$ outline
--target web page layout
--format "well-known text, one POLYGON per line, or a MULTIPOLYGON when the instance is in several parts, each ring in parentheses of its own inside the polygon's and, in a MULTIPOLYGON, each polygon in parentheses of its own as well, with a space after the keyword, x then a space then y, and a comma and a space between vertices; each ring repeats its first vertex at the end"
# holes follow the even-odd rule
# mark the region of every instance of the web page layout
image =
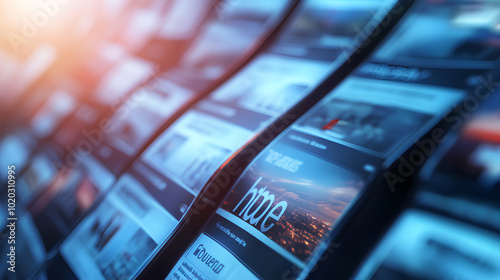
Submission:
POLYGON ((252 274, 257 278, 282 278, 284 273, 298 273, 308 267, 308 263, 338 222, 363 190, 368 177, 382 162, 390 147, 400 144, 396 139, 407 138, 428 122, 460 100, 463 96, 461 91, 424 85, 407 84, 359 78, 351 78, 330 94, 267 148, 250 166, 200 235, 166 279, 225 279, 239 272, 252 274), (330 128, 328 124, 335 119, 340 119, 337 125, 330 128), (365 139, 359 139, 361 135, 373 135, 365 139), (239 265, 226 265, 237 260, 239 265), (341 147, 350 150, 344 154, 341 147))
POLYGON ((338 165, 326 158, 323 158, 312 152, 303 150, 285 143, 278 142, 270 147, 250 166, 205 228, 199 238, 186 253, 166 279, 188 279, 200 273, 202 279, 225 279, 237 273, 240 268, 246 268, 240 273, 251 273, 257 278, 275 279, 283 277, 284 272, 304 269, 318 249, 321 242, 325 239, 365 185, 363 175, 338 165), (207 254, 218 260, 225 268, 212 267, 213 263, 205 257, 207 254), (236 259, 240 264, 227 266, 224 262, 230 263, 236 259), (196 253, 197 248, 204 249, 207 253, 196 253))
MULTIPOLYGON (((162 78, 152 78, 159 79, 158 83, 160 84, 156 90, 150 90, 143 88, 134 93, 122 109, 118 111, 110 120, 113 124, 112 131, 105 139, 112 146, 122 152, 129 157, 135 154, 141 148, 144 143, 161 125, 166 120, 179 108, 188 102, 195 94, 189 90, 178 86, 162 78)), ((105 154, 105 150, 101 153, 105 154)))
MULTIPOLYGON (((140 268, 168 236, 206 182, 220 165, 269 121, 289 106, 289 100, 280 98, 268 104, 268 110, 259 112, 255 109, 234 104, 232 99, 221 100, 221 94, 218 102, 208 101, 199 102, 196 107, 188 111, 161 135, 130 168, 128 179, 120 179, 118 184, 125 182, 136 191, 134 195, 135 200, 116 200, 118 191, 124 189, 114 187, 101 206, 90 214, 64 242, 61 248, 61 254, 76 276, 85 279, 97 279, 120 275, 128 275, 140 268), (105 234, 109 240, 101 249, 75 248, 85 240, 91 245, 92 236, 91 232, 96 226, 91 226, 92 221, 112 226, 116 219, 125 225, 138 228, 137 233, 153 241, 134 245, 135 250, 140 250, 140 257, 129 258, 131 252, 115 249, 129 243, 130 237, 125 235, 105 234), (150 231, 159 225, 141 224, 131 215, 124 215, 121 210, 109 211, 118 206, 132 209, 140 200, 142 205, 152 204, 162 208, 166 216, 172 216, 171 223, 162 224, 163 236, 150 237, 150 231), (104 211, 113 212, 106 221, 99 221, 104 211), (86 270, 100 271, 95 275, 84 274, 86 270), (214 111, 211 106, 206 106, 207 102, 211 102, 219 107, 214 111), (105 259, 109 261, 112 257, 105 252, 113 253, 114 261, 105 262, 100 261, 105 259), (116 201, 114 205, 111 201, 116 201)), ((249 94, 259 94, 264 90, 268 92, 279 92, 262 89, 249 94)), ((307 84, 302 90, 314 81, 307 80, 307 84)), ((295 66, 296 76, 300 71, 295 66)), ((278 71, 276 67, 271 67, 272 71, 278 71)), ((317 77, 309 77, 306 79, 317 79, 317 77)), ((319 67, 327 67, 321 63, 319 67)), ((302 84, 306 80, 301 78, 302 84)), ((108 232, 104 228, 101 232, 108 232)))
POLYGON ((357 77, 350 77, 313 108, 293 126, 293 130, 312 135, 384 158, 394 151, 411 136, 420 131, 430 123, 434 123, 458 103, 465 97, 465 91, 456 89, 429 85, 372 79, 357 77), (339 120, 333 127, 327 126, 334 120, 339 120))
MULTIPOLYGON (((62 245, 60 249, 61 254, 77 277, 81 279, 121 279, 125 275, 132 275, 167 237, 177 224, 182 214, 178 211, 169 212, 156 198, 131 175, 125 175, 118 181, 117 185, 95 211, 76 228, 62 245)), ((176 200, 181 203, 181 199, 177 195, 176 200)), ((186 201, 193 200, 189 196, 186 201)))

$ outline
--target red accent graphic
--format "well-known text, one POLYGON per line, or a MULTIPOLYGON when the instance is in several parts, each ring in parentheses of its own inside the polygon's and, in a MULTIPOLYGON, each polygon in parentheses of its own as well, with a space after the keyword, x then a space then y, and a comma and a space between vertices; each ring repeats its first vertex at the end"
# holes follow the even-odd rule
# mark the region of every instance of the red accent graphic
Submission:
POLYGON ((339 119, 335 119, 331 121, 321 129, 325 130, 329 130, 333 128, 339 121, 339 119))

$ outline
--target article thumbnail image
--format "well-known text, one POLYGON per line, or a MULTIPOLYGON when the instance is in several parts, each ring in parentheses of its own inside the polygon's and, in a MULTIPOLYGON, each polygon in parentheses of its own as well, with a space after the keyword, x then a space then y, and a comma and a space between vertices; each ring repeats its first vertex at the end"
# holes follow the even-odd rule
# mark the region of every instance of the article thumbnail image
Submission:
POLYGON ((157 245, 155 241, 141 228, 125 214, 114 208, 111 204, 104 202, 98 210, 89 218, 94 220, 87 223, 83 223, 84 227, 80 230, 80 235, 77 239, 78 244, 85 244, 88 253, 99 267, 105 278, 110 279, 127 279, 132 273, 136 271, 139 267, 153 251, 157 245))

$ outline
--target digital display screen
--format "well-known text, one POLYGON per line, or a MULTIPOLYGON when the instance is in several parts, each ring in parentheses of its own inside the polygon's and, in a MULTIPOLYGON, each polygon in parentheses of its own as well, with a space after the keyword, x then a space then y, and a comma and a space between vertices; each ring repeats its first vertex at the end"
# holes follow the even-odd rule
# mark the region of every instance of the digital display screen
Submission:
POLYGON ((486 75, 497 66, 499 57, 500 33, 498 15, 500 4, 495 1, 420 1, 415 4, 408 13, 405 18, 372 56, 369 63, 365 64, 357 70, 357 75, 384 80, 411 82, 462 89, 473 86, 478 76, 486 75))
POLYGON ((255 58, 249 65, 234 77, 215 91, 210 97, 209 102, 214 102, 223 106, 234 108, 239 108, 250 111, 271 116, 274 116, 285 111, 304 97, 306 93, 306 89, 313 84, 328 71, 330 64, 326 62, 287 57, 265 53, 255 58))
POLYGON ((422 1, 421 8, 418 14, 414 14, 407 17, 404 23, 400 25, 390 40, 386 41, 384 51, 378 52, 375 56, 377 60, 394 61, 400 64, 418 64, 424 66, 439 66, 445 59, 448 64, 458 68, 467 68, 498 60, 500 56, 500 3, 493 1, 422 1))
MULTIPOLYGON (((213 239, 218 245, 209 249, 215 254, 219 245, 243 261, 252 259, 260 251, 275 251, 283 261, 276 261, 277 255, 266 269, 265 260, 258 264, 244 264, 260 278, 275 277, 276 264, 281 262, 280 273, 294 270, 294 266, 302 270, 308 267, 308 262, 317 251, 322 241, 334 228, 335 223, 364 188, 368 176, 378 168, 387 150, 384 141, 377 142, 377 137, 385 137, 391 146, 397 146, 393 139, 405 139, 460 99, 463 95, 455 90, 429 90, 427 86, 415 87, 393 85, 389 90, 383 87, 377 91, 378 81, 371 83, 360 78, 352 78, 335 90, 268 147, 250 166, 233 189, 201 235, 213 239), (358 130, 375 129, 379 127, 372 139, 348 138, 358 130), (240 232, 234 238, 264 245, 242 248, 226 235, 234 236, 227 232, 240 232), (392 123, 387 121, 385 131, 382 125, 385 118, 403 121, 403 129, 392 128, 392 123), (345 123, 330 129, 323 128, 330 120, 341 117, 345 123), (428 102, 434 106, 416 106, 415 101, 428 102), (366 95, 366 86, 371 86, 370 97, 366 95), (345 159, 346 154, 359 161, 345 159), (321 114, 334 114, 321 118, 321 114), (410 119, 408 115, 422 117, 410 119), (404 123, 406 117, 413 122, 404 123), (366 110, 355 110, 358 106, 366 110), (416 108, 426 108, 416 112, 416 108)), ((190 261, 187 255, 169 275, 173 279, 183 276, 189 278, 183 266, 187 262, 189 266, 194 266, 193 271, 203 272, 202 266, 190 261)), ((213 274, 218 278, 230 277, 230 274, 213 274)), ((239 273, 230 269, 228 273, 239 273)), ((369 132, 361 134, 370 136, 369 132)))
POLYGON ((177 224, 178 217, 173 216, 133 177, 127 174, 121 178, 113 189, 90 217, 84 220, 70 235, 59 250, 75 274, 86 279, 122 279, 131 277, 140 266, 160 243, 162 243, 177 224))
MULTIPOLYGON (((121 173, 128 164, 143 147, 153 134, 171 117, 181 108, 204 92, 211 83, 225 73, 240 60, 245 57, 253 46, 259 43, 264 34, 274 28, 289 2, 284 0, 270 2, 262 1, 242 2, 237 5, 232 5, 230 9, 223 5, 213 7, 213 13, 205 22, 204 26, 174 68, 154 76, 146 84, 135 91, 115 112, 109 121, 114 125, 104 133, 104 143, 100 145, 96 154, 114 173, 121 173)), ((175 7, 184 5, 176 2, 175 7)))
POLYGON ((307 113, 295 124, 293 128, 318 136, 381 156, 387 155, 399 147, 404 140, 424 127, 433 120, 435 121, 464 98, 465 92, 456 89, 398 82, 390 82, 356 77, 352 77, 347 79, 324 99, 307 113), (333 128, 325 127, 333 120, 340 120, 333 128))
POLYGON ((373 252, 363 264, 353 279, 359 280, 376 279, 394 279, 431 280, 460 278, 465 279, 496 279, 500 277, 500 249, 500 244, 498 235, 483 229, 447 218, 417 210, 407 210, 390 230, 373 252))
POLYGON ((225 218, 238 224, 245 222, 265 236, 303 262, 308 260, 317 247, 320 240, 325 237, 346 207, 364 185, 362 178, 358 175, 308 153, 287 145, 274 145, 257 160, 256 160, 237 184, 223 203, 219 212, 223 213, 225 218))
MULTIPOLYGON (((110 47, 102 54, 111 58, 124 57, 123 61, 109 69, 95 91, 101 102, 113 105, 122 102, 127 93, 148 77, 149 81, 128 97, 109 119, 102 117, 98 109, 85 105, 80 106, 72 116, 56 134, 56 141, 61 144, 76 143, 76 154, 72 149, 65 159, 71 158, 71 163, 84 165, 68 170, 64 169, 48 175, 47 184, 41 187, 45 191, 31 204, 29 209, 37 228, 37 232, 48 251, 70 231, 75 224, 96 200, 98 196, 109 188, 115 179, 113 174, 120 174, 137 155, 150 138, 177 110, 185 105, 203 90, 182 86, 182 81, 190 80, 188 76, 178 82, 172 82, 173 77, 185 76, 194 69, 202 71, 212 69, 214 65, 206 61, 206 57, 213 57, 214 52, 224 55, 226 60, 217 62, 221 71, 225 71, 238 56, 244 56, 252 45, 259 42, 259 37, 277 24, 275 17, 281 14, 289 1, 276 1, 271 4, 262 5, 258 2, 235 6, 235 9, 228 10, 223 19, 217 16, 207 22, 207 30, 202 31, 200 39, 196 41, 175 73, 163 73, 151 77, 151 62, 133 57, 125 57, 119 48, 110 47), (240 34, 239 40, 224 44, 214 44, 213 29, 235 35, 240 34), (207 43, 212 44, 210 53, 198 53, 200 47, 206 47, 207 43), (92 145, 90 150, 81 151, 84 144, 92 145), (92 124, 99 124, 98 128, 89 129, 92 124), (228 61, 229 49, 232 54, 228 61), (83 135, 86 139, 78 141, 83 135), (247 13, 253 13, 251 18, 247 13), (81 154, 92 153, 86 156, 81 154)), ((183 169, 183 173, 177 178, 171 177, 180 184, 177 191, 172 193, 172 187, 168 188, 167 193, 177 198, 186 196, 186 200, 177 211, 175 221, 179 220, 199 190, 198 171, 205 177, 214 171, 211 165, 214 157, 218 163, 219 152, 223 156, 230 152, 224 149, 216 150, 214 145, 200 147, 202 153, 208 153, 205 158, 186 158, 181 166, 174 166, 161 157, 153 156, 150 164, 162 163, 158 167, 161 176, 183 169)), ((142 262, 132 262, 129 257, 124 259, 130 266, 126 276, 138 269, 142 262)), ((107 278, 116 273, 115 268, 108 268, 103 273, 107 278)), ((136 168, 146 169, 145 173, 155 173, 149 166, 142 165, 136 168)), ((180 122, 179 134, 185 133, 186 124, 180 122)), ((133 31, 135 21, 125 28, 125 33, 133 31)), ((144 19, 139 12, 130 16, 140 21, 144 19)), ((155 243, 152 248, 145 248, 145 257, 159 244, 155 243)), ((172 6, 174 10, 185 4, 180 2, 172 6)), ((35 180, 28 180, 28 188, 33 187, 35 180)), ((122 200, 123 205, 131 204, 129 200, 122 200)), ((172 140, 167 139, 164 141, 176 141, 175 134, 172 140)), ((211 8, 208 0, 205 8, 211 8)), ((160 146, 164 154, 169 152, 160 146)), ((136 184, 137 180, 133 180, 128 184, 136 184)), ((163 240, 168 236, 162 236, 159 240, 163 240)), ((210 75, 211 80, 218 78, 210 75)), ((161 191, 160 185, 155 191, 161 191)), ((154 174, 147 179, 152 180, 154 174)), ((166 207, 171 212, 175 211, 166 207)))
POLYGON ((212 253, 228 250, 216 257, 220 259, 228 252, 244 263, 244 273, 253 273, 255 278, 274 278, 278 276, 272 273, 306 270, 313 255, 319 253, 321 243, 335 227, 335 223, 355 200, 359 192, 364 189, 368 176, 378 168, 388 152, 388 147, 398 146, 396 139, 401 142, 462 98, 463 94, 454 89, 435 89, 427 86, 392 84, 391 87, 361 78, 352 78, 341 85, 275 141, 252 163, 204 229, 203 233, 166 279, 188 278, 198 273, 220 279, 239 273, 228 268, 226 273, 208 270, 191 255, 196 246, 201 246, 212 253), (265 251, 265 255, 278 254, 271 258, 263 258, 258 264, 254 256, 265 251), (325 128, 331 119, 339 118, 343 121, 332 128, 325 128), (237 241, 253 244, 247 248, 237 241), (186 267, 193 267, 188 274, 186 267), (364 140, 361 136, 373 137, 364 140), (416 104, 416 100, 427 104, 416 104))
POLYGON ((101 141, 97 145, 95 155, 107 165, 113 172, 117 174, 121 173, 143 148, 158 129, 162 126, 165 121, 171 117, 181 108, 197 94, 190 90, 177 85, 158 75, 158 77, 153 78, 154 88, 141 88, 132 94, 125 103, 116 110, 109 120, 110 126, 104 127, 99 131, 95 131, 94 137, 101 141))
MULTIPOLYGON (((305 269, 322 241, 326 238, 340 218, 365 185, 363 174, 340 166, 328 158, 328 154, 313 147, 306 148, 286 142, 277 141, 269 146, 252 164, 245 172, 217 211, 216 215, 210 219, 202 233, 166 279, 188 279, 199 272, 207 279, 227 279, 242 273, 251 275, 251 279, 275 279, 283 276, 286 271, 293 271, 305 269), (227 267, 214 270, 208 269, 195 251, 200 247, 227 267), (188 273, 185 267, 194 267, 188 273), (236 260, 240 260, 238 265, 233 265, 236 260), (254 256, 263 254, 259 259, 254 256), (226 259, 226 255, 235 256, 226 259)), ((282 138, 292 137, 290 133, 282 138)))
POLYGON ((391 6, 394 1, 375 0, 375 1, 358 0, 344 1, 313 0, 300 3, 304 8, 296 15, 296 19, 289 24, 284 32, 280 33, 276 42, 271 48, 271 52, 286 55, 312 59, 333 60, 340 58, 342 54, 349 55, 349 52, 356 48, 356 39, 357 35, 365 32, 365 28, 369 22, 376 23, 383 18, 378 18, 377 13, 386 8, 391 6))
MULTIPOLYGON (((313 59, 297 56, 289 56, 264 52, 226 83, 185 113, 166 129, 128 169, 126 178, 121 178, 102 204, 85 218, 63 243, 60 251, 64 260, 79 279, 101 279, 107 277, 122 278, 118 275, 129 275, 144 265, 166 239, 182 217, 206 182, 225 160, 278 116, 303 98, 308 88, 321 81, 330 69, 331 58, 313 59), (158 213, 156 218, 168 221, 164 223, 142 223, 149 213, 158 213), (135 233, 141 235, 143 240, 132 248, 125 248, 135 233), (140 252, 140 258, 131 260, 129 251, 140 252), (102 235, 109 237, 103 246, 102 235), (107 231, 104 225, 110 225, 107 231)), ((317 224, 322 227, 321 232, 326 232, 336 220, 327 217, 327 212, 342 209, 334 207, 345 204, 363 182, 356 173, 349 174, 339 169, 345 177, 335 179, 338 184, 337 192, 345 192, 346 198, 337 197, 332 201, 324 202, 328 209, 318 209, 317 219, 325 219, 317 224)), ((303 250, 297 257, 283 248, 285 254, 300 262, 311 254, 312 246, 305 245, 303 250)), ((304 198, 291 201, 300 213, 304 198)), ((313 194, 319 199, 322 189, 313 194)), ((284 239, 287 243, 290 236, 285 234, 284 239)), ((276 237, 284 233, 276 232, 276 237)))
MULTIPOLYGON (((113 145, 129 156, 134 156, 137 151, 141 148, 145 140, 145 136, 151 135, 161 126, 163 121, 167 118, 192 95, 191 92, 173 89, 170 95, 154 92, 147 92, 147 90, 137 93, 137 105, 130 108, 128 112, 118 113, 112 116, 110 120, 114 126, 112 132, 108 134, 113 145)), ((134 96, 129 102, 134 101, 134 96)))
MULTIPOLYGON (((142 273, 156 272, 175 280, 307 278, 329 245, 351 233, 350 221, 378 189, 378 180, 417 146, 428 155, 420 140, 436 126, 465 124, 463 131, 442 131, 448 138, 428 160, 421 155, 423 172, 413 175, 421 181, 411 208, 404 211, 358 269, 354 279, 500 279, 500 237, 492 230, 500 228, 500 121, 497 95, 485 101, 477 96, 480 84, 493 93, 490 71, 500 65, 500 1, 424 0, 402 4, 411 8, 377 49, 359 49, 390 10, 397 0, 257 0, 253 1, 213 0, 107 0, 74 7, 42 31, 40 15, 58 13, 61 7, 47 4, 28 23, 24 17, 4 17, 5 22, 23 18, 22 37, 13 32, 5 46, 0 81, 5 90, 5 128, 0 136, 0 165, 16 165, 15 197, 17 241, 17 274, 9 274, 4 261, 0 278, 24 278, 130 279, 142 273), (223 178, 217 171, 225 164, 233 163, 233 156, 297 104, 310 109, 264 146, 238 179, 212 202, 210 216, 187 237, 191 205, 210 180, 223 178), (174 257, 166 254, 168 265, 152 257, 182 243, 167 242, 175 231, 174 242, 194 235, 174 257), (356 60, 369 52, 373 54, 347 77, 337 69, 352 58, 356 60), (31 55, 17 53, 20 46, 28 42, 28 35, 38 36, 31 55), (490 109, 484 111, 468 110, 475 95, 490 109), (459 119, 449 114, 465 107, 469 116, 459 119), (323 97, 314 107, 306 97, 313 94, 323 97), (15 102, 23 113, 7 107, 15 102), (67 34, 66 40, 57 40, 58 34, 67 34)), ((0 211, 3 227, 14 212, 0 211)), ((25 10, 17 4, 0 4, 15 10, 25 10)), ((6 209, 7 195, 6 191, 0 204, 6 209)))
POLYGON ((205 178, 209 178, 215 171, 218 167, 220 162, 229 156, 232 151, 234 146, 241 145, 250 132, 238 127, 219 121, 211 116, 193 112, 187 113, 161 136, 144 154, 144 161, 156 169, 163 174, 168 174, 169 178, 176 180, 183 186, 191 190, 196 195, 203 186, 205 178))
MULTIPOLYGON (((242 273, 250 279, 281 278, 287 273, 299 278, 305 278, 314 264, 312 256, 320 256, 327 244, 325 239, 335 228, 335 222, 342 218, 363 191, 377 171, 390 164, 421 137, 467 96, 468 86, 461 81, 450 81, 443 70, 426 70, 427 65, 417 63, 397 65, 402 62, 394 58, 387 58, 384 62, 377 61, 387 48, 397 49, 401 53, 405 52, 407 47, 404 41, 393 41, 391 45, 383 44, 372 57, 381 66, 374 67, 374 61, 364 64, 269 145, 247 169, 200 234, 169 274, 166 279, 189 279, 198 275, 205 279, 223 279, 242 273), (208 263, 202 261, 207 254, 215 260, 208 263)), ((425 3, 413 8, 407 18, 424 17, 426 9, 425 3)), ((487 70, 486 66, 482 72, 476 69, 461 72, 462 77, 472 77, 487 70)), ((389 42, 400 34, 396 32, 391 35, 389 42)), ((451 65, 450 73, 458 73, 451 65)), ((406 20, 399 25, 405 26, 406 20)))
MULTIPOLYGON (((218 88, 207 98, 200 102, 181 117, 172 127, 168 128, 160 139, 170 139, 164 142, 164 151, 173 151, 166 159, 171 162, 171 171, 166 167, 165 171, 169 172, 171 179, 184 178, 184 184, 196 184, 196 193, 202 188, 213 173, 228 157, 277 117, 306 96, 309 88, 322 80, 331 69, 332 61, 339 58, 324 57, 318 58, 285 55, 273 53, 272 48, 257 56, 254 60, 222 86, 218 88), (179 127, 186 122, 185 128, 179 127)), ((149 153, 157 155, 160 148, 152 148, 161 145, 159 142, 152 145, 149 151, 145 153, 144 160, 157 169, 169 164, 152 163, 151 159, 147 159, 149 153)), ((300 20, 303 15, 294 18, 293 22, 300 20)), ((307 46, 308 41, 303 41, 302 46, 307 46)), ((312 1, 309 5, 314 6, 316 2, 312 1)), ((331 33, 335 33, 335 29, 331 29, 331 33)), ((276 45, 282 44, 277 40, 276 45)), ((340 2, 339 7, 345 2, 340 2)))

